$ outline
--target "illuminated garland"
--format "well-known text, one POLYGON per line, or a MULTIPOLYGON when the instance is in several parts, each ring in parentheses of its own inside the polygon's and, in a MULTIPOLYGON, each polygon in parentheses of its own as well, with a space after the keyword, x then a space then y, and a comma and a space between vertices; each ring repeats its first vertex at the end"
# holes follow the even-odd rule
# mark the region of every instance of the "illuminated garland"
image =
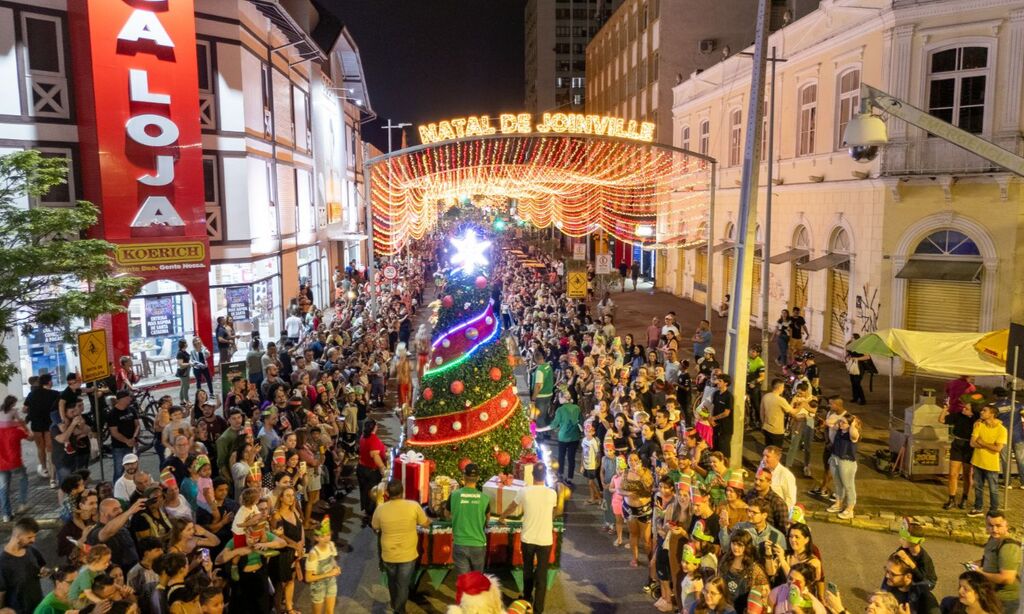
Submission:
MULTIPOLYGON (((493 298, 485 311, 468 321, 453 328, 439 337, 432 343, 432 353, 428 364, 442 364, 453 357, 457 357, 466 352, 472 353, 477 345, 472 342, 478 339, 482 333, 485 340, 491 338, 494 333, 494 329, 499 325, 494 315, 493 298), (468 336, 471 327, 476 332, 472 337, 468 336)), ((479 343, 485 343, 482 339, 479 343)))
POLYGON ((412 436, 408 441, 410 446, 434 446, 452 444, 472 438, 477 438, 501 425, 516 411, 520 409, 520 401, 515 387, 510 385, 496 396, 472 408, 462 411, 437 416, 413 418, 412 436))
POLYGON ((439 375, 462 364, 466 361, 480 348, 488 344, 497 336, 500 331, 500 322, 494 317, 494 327, 488 336, 482 339, 468 350, 465 354, 453 361, 433 369, 428 369, 424 371, 423 378, 439 375))
POLYGON ((374 165, 370 176, 375 248, 385 254, 394 253, 409 239, 419 239, 435 226, 441 214, 468 197, 478 206, 491 206, 515 198, 519 217, 538 227, 556 226, 567 236, 582 236, 601 228, 621 241, 640 244, 645 240, 637 233, 640 225, 655 226, 659 238, 682 236, 677 242, 691 240, 698 221, 706 215, 710 182, 709 167, 679 152, 647 145, 560 136, 511 137, 440 144, 416 152, 398 156, 374 165))

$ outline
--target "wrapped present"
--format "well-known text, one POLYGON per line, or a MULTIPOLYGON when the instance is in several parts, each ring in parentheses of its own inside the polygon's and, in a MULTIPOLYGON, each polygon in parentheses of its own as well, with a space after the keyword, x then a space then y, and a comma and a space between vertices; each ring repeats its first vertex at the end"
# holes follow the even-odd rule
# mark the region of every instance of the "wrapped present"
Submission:
POLYGON ((424 504, 428 502, 430 477, 430 468, 423 455, 418 452, 409 450, 394 459, 392 478, 402 480, 405 490, 404 498, 424 504))
POLYGON ((486 567, 490 568, 507 567, 512 566, 512 540, 513 532, 488 532, 487 537, 486 560, 486 567))
POLYGON ((448 565, 453 564, 453 535, 450 531, 443 533, 432 533, 429 553, 429 564, 434 565, 448 565))
POLYGON ((505 484, 496 475, 483 484, 483 492, 488 495, 493 503, 492 509, 499 513, 507 511, 506 516, 516 517, 522 514, 521 507, 513 503, 515 498, 519 491, 525 488, 525 483, 521 480, 514 479, 511 484, 505 484))
POLYGON ((454 479, 444 476, 438 476, 430 482, 429 488, 428 505, 430 510, 439 515, 450 497, 452 492, 458 488, 458 484, 454 479))
POLYGON ((514 464, 514 478, 523 481, 528 484, 533 484, 533 467, 539 460, 537 455, 533 453, 524 453, 514 464))

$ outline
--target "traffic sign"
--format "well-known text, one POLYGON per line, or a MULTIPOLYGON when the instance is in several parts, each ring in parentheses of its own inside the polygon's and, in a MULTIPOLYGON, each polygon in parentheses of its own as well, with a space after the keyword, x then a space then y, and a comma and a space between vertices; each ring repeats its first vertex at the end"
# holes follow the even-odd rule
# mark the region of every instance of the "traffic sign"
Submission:
POLYGON ((573 260, 586 260, 586 245, 582 243, 578 243, 573 246, 573 260))
POLYGON ((570 298, 587 298, 587 273, 584 271, 570 271, 567 276, 567 296, 570 298))
POLYGON ((612 254, 600 254, 596 256, 595 263, 595 273, 599 275, 610 274, 612 270, 612 254))
POLYGON ((102 328, 78 334, 79 355, 81 366, 80 380, 87 382, 94 382, 106 378, 111 375, 106 339, 106 331, 102 328))
POLYGON ((389 264, 383 268, 382 273, 383 276, 386 280, 391 281, 395 280, 398 276, 398 272, 396 266, 389 264))

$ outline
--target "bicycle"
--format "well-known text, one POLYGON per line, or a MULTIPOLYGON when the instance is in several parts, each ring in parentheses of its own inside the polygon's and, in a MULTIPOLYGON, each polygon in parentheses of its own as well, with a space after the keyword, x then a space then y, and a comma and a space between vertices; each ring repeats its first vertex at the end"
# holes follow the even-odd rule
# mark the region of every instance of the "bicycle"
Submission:
MULTIPOLYGON (((151 393, 150 389, 141 388, 132 391, 132 400, 131 407, 134 407, 141 423, 139 431, 136 435, 136 441, 137 453, 141 454, 153 447, 156 435, 152 429, 159 409, 160 402, 151 393)), ((110 433, 109 424, 107 419, 113 407, 114 396, 109 395, 104 398, 103 414, 104 418, 99 434, 99 438, 104 454, 108 453, 110 449, 110 433)))

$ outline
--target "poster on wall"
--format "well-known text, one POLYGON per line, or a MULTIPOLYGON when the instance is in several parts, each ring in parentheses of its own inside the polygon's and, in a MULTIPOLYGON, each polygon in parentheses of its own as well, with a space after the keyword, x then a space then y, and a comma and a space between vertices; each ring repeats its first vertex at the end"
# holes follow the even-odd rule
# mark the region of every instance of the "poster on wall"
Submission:
POLYGON ((225 289, 226 307, 227 315, 236 321, 248 321, 250 317, 251 300, 252 292, 250 286, 234 286, 225 289))
POLYGON ((167 297, 145 298, 145 310, 146 332, 148 337, 170 336, 175 334, 175 317, 173 297, 167 297))

